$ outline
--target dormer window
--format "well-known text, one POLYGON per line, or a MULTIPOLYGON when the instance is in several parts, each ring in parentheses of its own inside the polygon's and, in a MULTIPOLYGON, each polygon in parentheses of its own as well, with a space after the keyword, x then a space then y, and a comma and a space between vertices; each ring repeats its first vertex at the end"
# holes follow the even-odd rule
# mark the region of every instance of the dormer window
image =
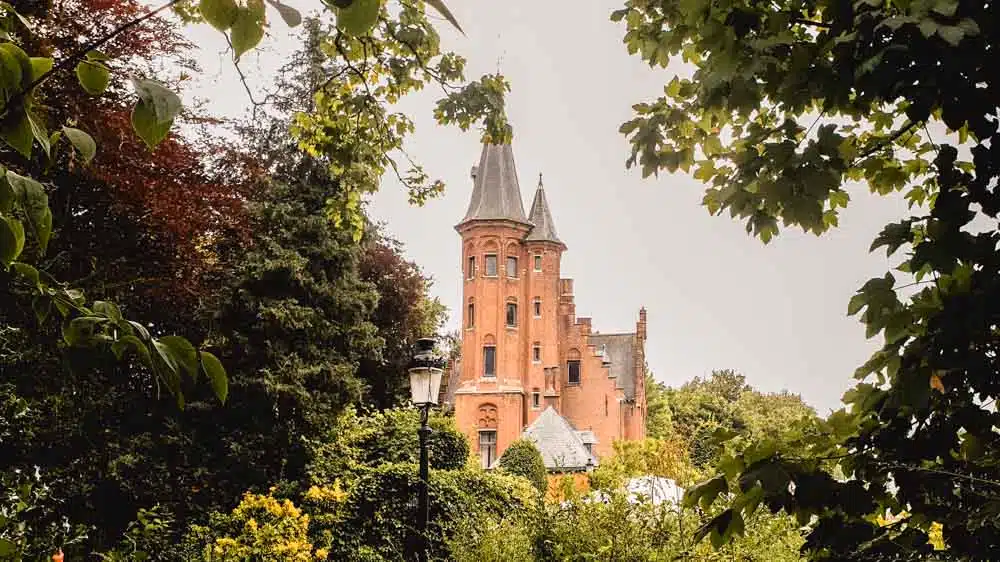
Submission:
POLYGON ((497 277, 497 267, 498 269, 497 254, 487 254, 484 256, 485 262, 485 275, 489 277, 497 277))
POLYGON ((511 256, 506 257, 506 274, 508 278, 518 278, 518 261, 517 257, 511 256))

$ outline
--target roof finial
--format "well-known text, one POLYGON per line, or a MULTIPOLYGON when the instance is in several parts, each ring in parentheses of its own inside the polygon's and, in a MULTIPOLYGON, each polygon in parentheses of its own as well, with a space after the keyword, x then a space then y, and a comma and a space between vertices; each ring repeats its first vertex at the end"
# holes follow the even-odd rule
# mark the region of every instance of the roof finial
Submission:
POLYGON ((542 174, 543 173, 539 172, 539 176, 538 185, 541 187, 543 183, 542 174))
MULTIPOLYGON (((503 57, 505 53, 505 49, 500 52, 497 58, 496 74, 499 75, 501 74, 501 68, 503 57)), ((497 40, 498 44, 500 44, 501 33, 498 33, 497 40)))

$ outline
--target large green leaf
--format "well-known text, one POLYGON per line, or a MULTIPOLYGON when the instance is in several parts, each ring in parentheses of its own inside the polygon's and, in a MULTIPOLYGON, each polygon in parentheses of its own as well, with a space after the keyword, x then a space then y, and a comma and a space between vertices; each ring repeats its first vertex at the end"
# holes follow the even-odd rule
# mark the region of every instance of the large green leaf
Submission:
POLYGON ((5 174, 6 170, 0 165, 0 214, 10 213, 13 208, 16 198, 14 191, 7 179, 5 174))
POLYGON ((162 122, 158 122, 153 105, 144 100, 140 99, 134 108, 132 114, 132 124, 134 129, 150 150, 154 149, 168 134, 173 121, 162 122))
POLYGON ((226 402, 228 395, 228 378, 224 368, 219 360, 212 354, 208 352, 202 351, 199 354, 202 367, 207 377, 216 396, 222 403, 226 402))
POLYGON ((30 177, 22 176, 8 169, 6 176, 18 200, 20 200, 29 219, 29 224, 36 238, 42 253, 46 251, 52 228, 52 215, 48 205, 48 197, 42 185, 30 177))
POLYGON ((0 43, 0 52, 4 53, 4 60, 13 60, 19 67, 19 71, 14 71, 12 68, 8 70, 12 73, 17 72, 20 78, 18 84, 13 87, 18 89, 29 82, 32 75, 32 65, 30 57, 18 46, 10 42, 0 43))
POLYGON ((89 163, 95 157, 97 148, 96 144, 92 137, 87 133, 79 129, 65 126, 62 129, 63 132, 84 159, 84 162, 89 163))
POLYGON ((23 106, 11 107, 0 125, 0 136, 9 145, 26 158, 30 158, 31 154, 34 137, 31 124, 28 118, 27 113, 23 106))
POLYGON ((107 318, 94 316, 82 316, 73 319, 63 324, 63 337, 65 342, 70 346, 83 347, 93 345, 98 339, 98 330, 101 325, 107 322, 107 318))
POLYGON ((0 88, 11 92, 16 91, 21 87, 23 78, 21 65, 14 53, 6 49, 0 49, 0 88))
POLYGON ((110 72, 107 66, 97 61, 92 61, 87 60, 79 62, 76 68, 76 74, 79 82, 85 91, 89 94, 95 96, 99 96, 105 92, 110 82, 110 72))
POLYGON ((152 359, 148 348, 138 337, 131 335, 123 336, 112 345, 112 350, 120 360, 129 352, 139 358, 142 363, 148 367, 152 368, 152 359))
POLYGON ((268 0, 268 3, 277 10, 284 21, 289 27, 295 27, 301 24, 302 17, 299 11, 277 0, 268 0))
POLYGON ((163 354, 164 350, 171 355, 176 365, 190 376, 193 380, 197 380, 198 369, 198 352, 192 344, 186 339, 180 336, 171 335, 162 337, 158 339, 159 344, 158 349, 163 354))
POLYGON ((54 59, 47 57, 31 57, 30 61, 32 68, 31 82, 34 82, 40 79, 52 70, 54 63, 54 59))
POLYGON ((0 217, 0 263, 6 271, 19 256, 24 249, 25 235, 23 227, 19 221, 13 218, 7 217, 0 217))
POLYGON ((336 10, 337 20, 337 27, 346 34, 354 36, 359 36, 367 34, 376 24, 381 6, 381 0, 354 0, 350 6, 336 10))
POLYGON ((171 122, 180 112, 182 108, 182 102, 179 96, 158 81, 147 79, 132 78, 132 84, 140 99, 152 107, 155 116, 156 122, 161 124, 171 122))
POLYGON ((265 12, 265 5, 263 0, 247 0, 246 6, 239 8, 236 20, 232 26, 230 39, 234 52, 234 59, 239 60, 243 54, 257 46, 264 36, 265 12))
POLYGON ((41 145, 46 155, 51 155, 51 149, 49 141, 49 135, 40 117, 36 115, 33 115, 29 110, 26 114, 34 139, 41 145))
POLYGON ((238 14, 238 8, 235 0, 200 0, 199 5, 199 10, 207 23, 221 31, 228 30, 236 21, 238 14))
POLYGON ((436 10, 460 32, 464 33, 457 20, 444 3, 443 0, 425 0, 427 4, 431 6, 436 10))

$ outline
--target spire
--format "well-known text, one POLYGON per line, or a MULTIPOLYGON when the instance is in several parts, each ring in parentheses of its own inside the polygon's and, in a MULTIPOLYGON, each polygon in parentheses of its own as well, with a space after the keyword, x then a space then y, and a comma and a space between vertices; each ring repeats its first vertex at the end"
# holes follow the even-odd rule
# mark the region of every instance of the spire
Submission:
POLYGON ((475 220, 507 220, 531 226, 524 212, 511 145, 507 144, 498 145, 490 143, 484 143, 479 164, 472 171, 474 186, 468 210, 460 224, 475 220))
POLYGON ((534 198, 529 217, 529 221, 535 225, 532 231, 526 236, 525 240, 530 241, 548 241, 562 244, 557 235, 551 213, 545 195, 542 180, 542 175, 540 172, 538 186, 534 198))

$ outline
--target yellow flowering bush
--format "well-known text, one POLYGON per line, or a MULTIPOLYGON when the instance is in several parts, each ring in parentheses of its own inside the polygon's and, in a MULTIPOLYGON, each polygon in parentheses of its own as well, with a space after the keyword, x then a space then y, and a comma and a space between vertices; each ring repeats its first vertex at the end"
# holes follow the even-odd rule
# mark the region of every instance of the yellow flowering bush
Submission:
POLYGON ((217 536, 205 547, 204 560, 214 562, 254 560, 271 561, 305 562, 326 559, 327 554, 323 549, 313 550, 313 546, 308 537, 309 515, 304 513, 289 500, 282 500, 269 496, 246 493, 241 502, 229 515, 213 520, 213 530, 226 529, 227 535, 217 536))

